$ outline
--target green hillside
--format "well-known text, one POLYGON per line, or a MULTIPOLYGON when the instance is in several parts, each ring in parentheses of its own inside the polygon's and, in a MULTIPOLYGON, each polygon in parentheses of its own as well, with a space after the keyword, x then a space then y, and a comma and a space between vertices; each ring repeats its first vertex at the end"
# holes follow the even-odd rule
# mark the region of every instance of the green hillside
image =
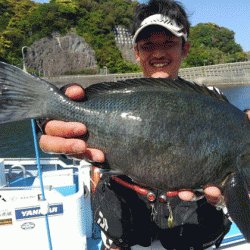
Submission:
MULTIPOLYGON (((55 31, 65 35, 72 27, 76 30, 78 35, 83 37, 88 44, 94 49, 99 68, 107 67, 110 73, 116 73, 137 72, 141 70, 139 66, 128 62, 123 59, 120 50, 117 48, 112 30, 117 25, 128 27, 132 20, 134 9, 138 4, 138 1, 124 0, 99 0, 95 1, 87 0, 69 0, 65 1, 53 0, 49 3, 42 4, 27 0, 0 0, 0 60, 22 67, 22 59, 21 48, 24 46, 29 46, 35 41, 44 37, 49 36, 55 31)), ((247 56, 243 51, 241 46, 235 43, 234 36, 234 32, 227 29, 211 23, 199 24, 191 28, 191 34, 190 41, 192 45, 189 56, 184 61, 182 67, 190 67, 240 61, 246 60, 247 56)))

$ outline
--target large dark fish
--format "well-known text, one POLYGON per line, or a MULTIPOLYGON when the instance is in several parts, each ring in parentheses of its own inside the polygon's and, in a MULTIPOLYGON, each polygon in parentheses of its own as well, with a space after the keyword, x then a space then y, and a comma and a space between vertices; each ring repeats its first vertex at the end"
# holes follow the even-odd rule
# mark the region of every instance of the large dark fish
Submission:
POLYGON ((225 97, 219 93, 183 80, 157 79, 146 78, 122 81, 115 83, 105 83, 94 85, 86 89, 86 100, 81 103, 74 102, 51 84, 24 72, 19 68, 0 62, 0 123, 6 123, 34 118, 47 118, 68 121, 75 121, 84 123, 88 129, 87 143, 92 147, 101 149, 104 153, 111 169, 116 170, 131 177, 135 181, 163 190, 198 189, 207 184, 216 184, 224 190, 226 204, 231 215, 248 240, 250 240, 250 204, 246 189, 249 185, 248 178, 249 163, 248 159, 250 136, 250 124, 246 115, 227 101, 225 97), (242 216, 244 210, 244 222, 242 216))

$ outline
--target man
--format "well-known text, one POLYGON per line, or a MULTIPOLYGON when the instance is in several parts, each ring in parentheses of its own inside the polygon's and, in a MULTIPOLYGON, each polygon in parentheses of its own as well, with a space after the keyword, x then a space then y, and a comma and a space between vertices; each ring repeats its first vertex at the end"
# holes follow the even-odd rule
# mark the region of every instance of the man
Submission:
MULTIPOLYGON (((103 175, 95 193, 93 211, 95 220, 102 228, 103 242, 107 249, 129 249, 135 245, 147 247, 155 240, 159 240, 165 249, 204 249, 214 244, 218 246, 230 227, 231 223, 223 213, 210 204, 217 205, 222 199, 220 190, 212 185, 203 188, 206 198, 198 199, 193 190, 182 190, 173 197, 163 197, 160 191, 141 186, 125 176, 115 179, 109 173, 103 175), (149 194, 153 193, 155 197, 151 199, 141 193, 131 189, 131 186, 144 189, 149 194), (105 219, 106 225, 102 226, 105 219)), ((157 77, 174 79, 178 78, 178 72, 182 61, 187 55, 191 44, 187 41, 190 25, 182 5, 170 0, 152 0, 147 4, 140 5, 135 16, 134 24, 132 28, 134 37, 134 47, 136 59, 141 65, 145 77, 157 77)), ((43 127, 46 134, 40 137, 40 146, 46 152, 65 154, 69 157, 75 157, 80 159, 87 158, 95 162, 104 162, 105 156, 100 150, 87 148, 85 142, 77 138, 87 132, 87 128, 83 124, 58 121, 50 121, 43 127)), ((71 86, 64 92, 73 99, 80 100, 84 97, 84 91, 78 86, 71 86)))

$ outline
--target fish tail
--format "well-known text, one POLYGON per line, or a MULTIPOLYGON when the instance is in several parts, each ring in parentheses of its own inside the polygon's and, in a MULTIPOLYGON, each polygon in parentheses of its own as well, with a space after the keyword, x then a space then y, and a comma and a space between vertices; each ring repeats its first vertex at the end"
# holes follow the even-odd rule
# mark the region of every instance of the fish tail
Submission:
POLYGON ((0 124, 30 119, 45 118, 46 116, 46 100, 51 97, 49 93, 48 95, 49 90, 53 90, 57 89, 55 86, 40 79, 35 77, 15 66, 0 62, 0 124))
POLYGON ((247 241, 248 242, 250 242, 250 200, 248 195, 248 191, 245 185, 243 176, 242 176, 240 172, 239 171, 229 176, 229 177, 224 186, 224 190, 223 193, 227 209, 230 216, 242 233, 247 241))
POLYGON ((249 198, 250 184, 249 168, 250 162, 250 143, 246 143, 241 150, 241 154, 237 158, 237 163, 236 163, 238 171, 230 175, 225 184, 224 183, 224 188, 223 193, 228 211, 229 215, 236 224, 244 236, 248 243, 250 240, 250 196, 249 198))

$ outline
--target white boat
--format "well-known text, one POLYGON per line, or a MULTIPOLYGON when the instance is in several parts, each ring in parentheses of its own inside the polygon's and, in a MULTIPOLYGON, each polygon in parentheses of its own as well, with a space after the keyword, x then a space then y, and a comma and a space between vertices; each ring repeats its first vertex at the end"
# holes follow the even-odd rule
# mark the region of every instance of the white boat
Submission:
MULTIPOLYGON (((42 201, 36 159, 24 158, 6 159, 0 159, 0 232, 1 238, 0 243, 1 249, 12 250, 45 250, 50 249, 50 243, 53 250, 66 250, 70 249, 79 250, 99 250, 101 247, 101 240, 97 231, 93 230, 92 215, 90 199, 91 191, 91 167, 86 161, 78 161, 74 162, 70 165, 66 164, 58 158, 48 158, 39 160, 41 165, 44 190, 46 201, 42 201), (46 224, 45 215, 47 213, 51 242, 49 243, 46 224)), ((225 249, 244 250, 249 249, 249 246, 235 224, 233 224, 230 231, 224 239, 219 249, 225 249)), ((152 247, 148 248, 136 247, 131 248, 134 250, 145 249, 152 249, 152 247)), ((164 249, 157 245, 154 249, 164 249)), ((211 247, 210 250, 215 249, 215 247, 211 247)))
POLYGON ((92 234, 92 216, 90 200, 90 165, 83 161, 75 162, 71 165, 66 164, 57 158, 41 159, 42 176, 46 201, 42 201, 36 159, 18 159, 0 159, 0 233, 1 237, 0 244, 0 249, 7 250, 45 250, 50 249, 45 218, 44 214, 48 214, 49 227, 51 238, 51 243, 53 250, 62 250, 70 249, 79 250, 88 249, 95 250, 100 249, 101 244, 101 240, 92 234))

